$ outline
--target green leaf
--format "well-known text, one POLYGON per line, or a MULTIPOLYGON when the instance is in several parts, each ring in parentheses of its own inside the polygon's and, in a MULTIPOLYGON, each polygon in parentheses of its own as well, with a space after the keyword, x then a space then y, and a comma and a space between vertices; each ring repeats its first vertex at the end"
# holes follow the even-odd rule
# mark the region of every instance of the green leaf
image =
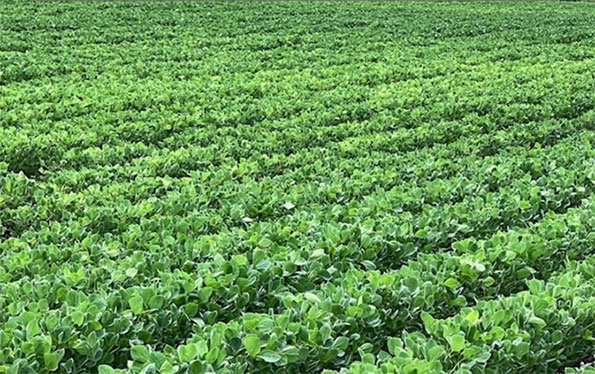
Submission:
POLYGON ((63 357, 65 352, 64 349, 61 349, 55 352, 48 352, 44 353, 44 362, 46 369, 50 371, 54 371, 58 368, 60 361, 63 357))
POLYGON ((313 293, 309 292, 305 292, 304 295, 305 299, 312 302, 316 303, 320 303, 321 301, 318 296, 313 293))
POLYGON ((150 298, 148 305, 151 309, 158 309, 162 307, 165 301, 164 297, 160 295, 155 295, 150 298))
POLYGON ((410 291, 415 291, 419 286, 419 279, 416 278, 412 276, 410 277, 408 277, 403 280, 404 285, 408 287, 410 291))
POLYGON ((205 365, 200 361, 198 360, 194 360, 189 366, 189 374, 200 374, 204 373, 205 369, 205 365))
POLYGON ((154 363, 149 363, 143 367, 139 374, 156 374, 157 371, 154 363))
POLYGON ((262 238, 258 243, 258 247, 262 248, 266 248, 270 247, 273 243, 270 239, 266 238, 262 238))
POLYGON ((473 325, 474 324, 478 321, 479 317, 479 313, 477 310, 473 310, 468 314, 467 314, 465 318, 469 323, 473 325))
POLYGON ((423 229, 418 229, 420 230, 417 230, 414 236, 417 238, 425 238, 427 235, 427 231, 423 229))
POLYGON ((543 291, 544 287, 544 282, 540 280, 534 279, 532 279, 527 282, 529 290, 530 290, 532 294, 537 295, 543 291))
POLYGON ((162 374, 174 374, 174 368, 170 361, 164 361, 159 370, 159 373, 162 374))
POLYGON ((465 340, 464 336, 458 334, 456 335, 451 336, 448 338, 448 342, 452 351, 455 352, 459 352, 463 350, 465 346, 465 340))
POLYGON ((128 300, 130 308, 134 314, 141 314, 143 311, 143 299, 140 295, 135 295, 128 300))
POLYGON ((483 363, 487 362, 491 356, 491 353, 486 349, 485 349, 481 351, 477 353, 477 354, 473 359, 478 362, 483 363))
POLYGON ((405 222, 400 226, 399 231, 399 235, 402 237, 407 237, 408 235, 412 230, 411 224, 407 222, 405 222))
POLYGON ((74 324, 78 326, 80 326, 83 324, 84 320, 84 313, 80 311, 76 311, 71 314, 71 318, 74 324))
POLYGON ((425 328, 428 333, 432 333, 433 331, 433 327, 435 320, 430 314, 426 312, 422 312, 421 315, 422 320, 425 328))
POLYGON ((146 346, 142 345, 136 345, 131 348, 131 356, 133 360, 137 362, 144 363, 148 361, 149 360, 150 352, 148 348, 146 346))
POLYGON ((539 317, 533 316, 529 319, 529 322, 533 325, 538 326, 536 327, 542 328, 546 326, 547 325, 545 321, 539 317))
POLYGON ((518 279, 524 279, 532 275, 533 271, 534 270, 528 267, 524 267, 526 268, 519 269, 516 273, 517 280, 518 279))
POLYGON ((448 288, 454 289, 458 287, 459 286, 459 282, 454 278, 449 278, 444 282, 445 286, 450 287, 448 288))
POLYGON ((98 374, 114 374, 114 372, 115 372, 113 368, 107 365, 99 365, 98 370, 98 374))
POLYGON ((133 278, 137 275, 138 271, 136 268, 128 268, 125 272, 128 277, 133 278))
POLYGON ((204 287, 199 290, 198 295, 200 299, 203 303, 206 303, 209 299, 211 296, 213 292, 213 288, 211 287, 204 287))
POLYGON ((342 351, 346 349, 349 343, 349 339, 348 338, 344 336, 339 336, 341 337, 336 338, 334 342, 333 343, 333 347, 338 349, 342 351))
POLYGON ((179 359, 182 363, 186 362, 190 362, 193 359, 199 354, 199 350, 197 344, 191 343, 192 344, 184 345, 180 345, 177 349, 179 359))
POLYGON ((428 357, 429 361, 438 361, 445 355, 445 351, 443 347, 441 346, 435 346, 431 348, 430 348, 428 352, 428 357))
POLYGON ((292 346, 286 346, 282 351, 281 353, 287 360, 290 363, 296 362, 299 358, 299 351, 296 347, 292 346))
POLYGON ((290 210, 294 208, 295 206, 292 202, 288 201, 284 203, 283 206, 285 209, 290 210))
POLYGON ((393 337, 389 337, 387 343, 389 352, 393 355, 396 355, 403 347, 403 343, 401 339, 393 337))
POLYGON ((249 356, 253 357, 257 355, 261 352, 260 341, 259 337, 255 335, 248 335, 243 339, 243 343, 246 349, 249 356))
POLYGON ((42 331, 38 323, 37 319, 33 319, 27 324, 26 328, 26 332, 27 340, 29 340, 35 336, 41 333, 42 331))
POLYGON ((277 352, 270 350, 266 350, 264 351, 258 355, 258 359, 259 358, 267 362, 272 363, 279 362, 277 361, 281 360, 281 356, 277 352))
POLYGON ((521 358, 529 353, 530 349, 530 347, 529 343, 522 341, 523 342, 513 343, 512 350, 512 352, 517 356, 521 358))
POLYGON ((220 350, 219 349, 218 347, 214 346, 208 352, 205 357, 206 361, 212 364, 214 364, 216 361, 219 355, 220 350))

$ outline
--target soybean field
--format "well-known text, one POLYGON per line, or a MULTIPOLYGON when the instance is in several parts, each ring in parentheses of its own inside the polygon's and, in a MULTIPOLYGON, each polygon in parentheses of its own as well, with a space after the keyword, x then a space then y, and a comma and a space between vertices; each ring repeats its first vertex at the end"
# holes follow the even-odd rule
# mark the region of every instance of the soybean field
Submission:
POLYGON ((519 374, 542 373, 594 374, 595 342, 595 2, 265 2, 45 2, 7 0, 0 3, 0 374, 519 374))

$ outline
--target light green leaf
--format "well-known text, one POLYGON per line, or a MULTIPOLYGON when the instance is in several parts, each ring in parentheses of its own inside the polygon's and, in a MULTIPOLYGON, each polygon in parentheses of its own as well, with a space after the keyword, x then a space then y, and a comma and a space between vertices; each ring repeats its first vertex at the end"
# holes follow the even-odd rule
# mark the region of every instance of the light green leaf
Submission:
POLYGON ((208 301, 211 296, 213 292, 213 288, 211 287, 202 287, 198 293, 200 300, 204 303, 206 303, 208 301))
POLYGON ((186 345, 180 345, 177 349, 179 359, 182 363, 191 361, 193 359, 198 355, 198 346, 195 344, 190 344, 186 345))
POLYGON ((72 320, 75 325, 80 326, 83 324, 84 320, 84 313, 80 311, 74 311, 70 316, 72 320))
POLYGON ((468 314, 467 314, 465 318, 469 323, 474 324, 478 321, 479 317, 479 313, 477 310, 473 310, 468 314))
POLYGON ((545 321, 542 319, 538 317, 534 316, 532 316, 529 320, 530 323, 538 327, 542 328, 546 326, 547 325, 545 321))
POLYGON ((114 372, 115 372, 113 368, 107 365, 99 365, 98 370, 98 374, 114 374, 114 372))
POLYGON ((400 338, 390 337, 389 336, 387 344, 389 352, 393 355, 396 355, 403 347, 403 342, 400 338))
POLYGON ((266 248, 270 247, 273 243, 270 239, 266 238, 263 238, 258 242, 258 246, 261 248, 266 248))
POLYGON ((134 361, 142 363, 147 362, 149 359, 150 352, 148 348, 146 346, 142 345, 136 345, 131 348, 131 356, 134 361))
POLYGON ((448 342, 452 351, 455 352, 459 352, 463 350, 465 346, 465 340, 464 336, 458 334, 456 335, 451 336, 448 338, 448 342))
POLYGON ((316 303, 320 303, 321 301, 318 296, 313 293, 309 292, 305 292, 304 295, 305 299, 312 302, 316 303))
POLYGON ((60 361, 63 357, 65 352, 64 349, 61 349, 55 352, 48 352, 44 353, 44 362, 45 366, 48 371, 54 371, 58 368, 60 361))
POLYGON ((143 300, 141 296, 140 295, 136 295, 132 297, 128 300, 131 309, 134 314, 139 314, 143 312, 143 300))
POLYGON ((165 361, 161 366, 159 370, 160 374, 173 374, 175 373, 174 368, 170 361, 165 361))
POLYGON ((260 344, 260 340, 258 336, 251 334, 253 335, 248 335, 243 339, 243 343, 246 349, 249 356, 253 357, 260 353, 261 349, 260 344))
POLYGON ((422 320, 424 324, 424 326, 427 332, 431 333, 432 332, 435 319, 428 313, 426 312, 422 312, 421 315, 422 320))
POLYGON ((125 272, 128 277, 133 278, 137 275, 138 271, 136 268, 128 268, 125 272))
POLYGON ((42 331, 38 323, 37 319, 33 319, 27 324, 26 328, 26 332, 27 340, 29 340, 35 336, 41 333, 42 331))
POLYGON ((449 278, 444 282, 445 286, 446 286, 452 289, 454 289, 458 287, 459 286, 459 282, 454 278, 449 278))

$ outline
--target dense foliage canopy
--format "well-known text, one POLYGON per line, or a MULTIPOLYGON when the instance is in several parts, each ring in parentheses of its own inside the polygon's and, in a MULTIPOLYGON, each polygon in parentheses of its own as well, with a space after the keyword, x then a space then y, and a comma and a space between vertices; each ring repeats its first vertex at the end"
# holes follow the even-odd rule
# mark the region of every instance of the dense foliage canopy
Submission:
POLYGON ((104 2, 44 3, 17 1, 0 5, 0 374, 84 373, 99 374, 382 373, 552 373, 569 366, 568 373, 593 373, 592 367, 569 369, 595 353, 595 131, 595 3, 486 3, 277 2, 273 3, 104 2))

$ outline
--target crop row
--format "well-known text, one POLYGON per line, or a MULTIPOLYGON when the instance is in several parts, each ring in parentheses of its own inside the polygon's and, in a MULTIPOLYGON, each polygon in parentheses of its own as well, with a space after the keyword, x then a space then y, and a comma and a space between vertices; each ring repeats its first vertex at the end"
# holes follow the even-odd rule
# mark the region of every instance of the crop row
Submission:
MULTIPOLYGON (((461 169, 474 167, 477 162, 488 164, 498 159, 489 156, 479 160, 472 154, 465 158, 470 161, 463 163, 454 161, 458 154, 458 147, 466 144, 461 140, 446 148, 429 148, 422 152, 414 151, 404 157, 387 155, 381 165, 374 165, 374 170, 370 174, 370 158, 357 157, 352 161, 341 161, 333 156, 328 156, 321 161, 313 158, 311 164, 303 164, 296 169, 272 178, 257 179, 261 169, 258 163, 244 163, 238 167, 212 169, 178 180, 154 178, 116 184, 106 187, 92 185, 78 193, 56 193, 56 183, 65 186, 81 178, 76 173, 66 172, 67 177, 49 181, 45 186, 15 175, 3 183, 6 199, 2 202, 5 206, 3 221, 13 225, 12 231, 16 234, 24 227, 60 219, 51 216, 71 211, 80 216, 86 212, 82 207, 89 209, 109 205, 130 205, 131 202, 142 210, 143 205, 152 205, 163 213, 181 214, 202 209, 213 209, 224 199, 226 204, 225 210, 236 209, 237 213, 229 212, 222 217, 225 223, 242 223, 241 219, 277 218, 289 212, 281 206, 288 201, 299 207, 319 203, 346 203, 355 198, 364 196, 379 188, 391 190, 404 180, 417 184, 416 180, 431 178, 434 185, 450 182, 445 178, 455 174, 463 178, 462 172, 472 175, 478 171, 461 169), (402 169, 420 156, 429 161, 416 168, 402 169), (28 211, 10 209, 27 201, 35 203, 28 211), (181 206, 170 201, 179 201, 180 197, 196 203, 181 206), (160 201, 151 202, 139 200, 148 198, 157 192, 160 201), (385 173, 385 169, 390 167, 404 170, 398 173, 385 173), (69 206, 55 206, 66 202, 69 206), (224 216, 231 215, 231 222, 224 216), (334 171, 330 174, 326 172, 330 168, 334 171), (441 172, 435 171, 439 165, 441 172), (48 202, 47 194, 52 197, 48 202), (15 214, 21 222, 15 220, 15 214), (197 202, 196 195, 201 199, 197 202)), ((501 153, 506 151, 506 144, 516 145, 520 142, 535 141, 544 133, 552 134, 560 124, 545 125, 518 134, 533 134, 516 139, 513 132, 506 132, 501 153)), ((570 136, 573 127, 589 126, 591 116, 587 116, 566 127, 562 136, 570 136)), ((526 164, 520 168, 531 174, 542 173, 546 163, 526 164)), ((264 165, 274 168, 281 161, 261 159, 264 165)), ((91 177, 97 182, 109 175, 107 171, 91 177)), ((586 133, 583 142, 588 145, 590 133, 586 133)), ((485 135, 485 140, 497 141, 494 136, 485 135)), ((582 134, 572 135, 580 143, 582 134)), ((117 218, 111 208, 111 219, 117 218)), ((515 146, 511 146, 510 152, 517 151, 515 146)), ((432 202, 432 197, 426 197, 425 201, 432 202)), ((493 170, 486 167, 481 173, 493 170)), ((318 152, 312 152, 312 156, 316 157, 318 152)), ((523 157, 517 157, 524 164, 523 157)), ((587 145, 586 152, 591 148, 587 145)), ((450 180, 456 183, 456 178, 450 180)), ((485 178, 481 183, 485 185, 485 178)))
MULTIPOLYGON (((593 338, 588 327, 595 323, 593 311, 593 277, 595 265, 591 256, 582 261, 571 261, 564 272, 545 282, 535 279, 527 281, 529 290, 491 301, 480 301, 473 308, 464 308, 454 316, 446 319, 436 319, 430 315, 442 309, 423 306, 421 317, 428 336, 419 332, 403 334, 402 338, 387 338, 388 352, 374 352, 374 345, 358 342, 359 333, 337 336, 337 330, 351 323, 361 328, 366 325, 356 320, 376 309, 365 307, 367 292, 391 287, 394 281, 389 275, 369 274, 370 287, 363 291, 358 289, 361 276, 353 272, 346 272, 343 288, 336 288, 324 299, 313 293, 307 293, 280 314, 245 314, 240 322, 218 323, 195 328, 193 337, 175 349, 166 346, 162 352, 155 351, 140 340, 133 342, 131 353, 134 363, 131 370, 151 367, 167 373, 176 368, 198 372, 210 368, 225 372, 239 372, 246 369, 245 355, 254 357, 251 364, 262 370, 282 366, 286 372, 297 372, 318 366, 318 361, 330 365, 351 360, 344 351, 358 352, 363 362, 354 364, 350 372, 357 373, 368 372, 374 368, 379 372, 386 373, 418 369, 429 373, 453 370, 460 372, 503 372, 509 368, 519 367, 543 372, 593 353, 590 342, 593 338), (350 315, 340 319, 343 323, 333 323, 326 316, 343 307, 350 315), (351 300, 352 305, 341 306, 344 289, 363 295, 351 300)), ((516 238, 524 235, 525 240, 536 240, 536 234, 529 233, 511 233, 508 239, 497 238, 480 250, 489 258, 473 261, 471 256, 459 264, 461 269, 498 274, 498 268, 506 270, 511 261, 522 264, 522 258, 511 260, 510 252, 536 259, 535 251, 527 252, 516 238), (482 265, 500 257, 504 253, 509 256, 491 269, 480 270, 482 265), (491 246, 495 242, 503 243, 501 248, 491 246)), ((551 237, 554 230, 563 238, 565 230, 584 229, 591 239, 582 247, 589 251, 593 244, 592 227, 582 227, 581 218, 592 225, 592 204, 583 211, 570 214, 562 219, 550 217, 551 221, 541 229, 551 237)), ((131 313, 142 315, 147 307, 157 302, 150 292, 139 292, 140 298, 131 297, 131 313), (151 296, 149 303, 145 304, 145 296, 151 296)), ((414 290, 418 281, 415 276, 399 279, 392 289, 399 290, 403 299, 405 290, 414 290)), ((452 289, 454 281, 449 278, 444 283, 445 289, 452 289)), ((517 284, 519 275, 509 274, 517 284)), ((465 252, 465 244, 456 247, 465 252)), ((541 259, 547 264, 547 256, 541 259)), ((378 297, 370 296, 369 301, 378 297)))
MULTIPOLYGON (((380 338, 388 332, 417 326, 418 322, 413 316, 423 310, 435 310, 441 314, 450 308, 467 305, 466 296, 472 299, 488 297, 518 289, 523 279, 529 276, 543 277, 556 270, 565 257, 578 258, 589 253, 594 245, 592 204, 572 211, 561 217, 552 215, 534 229, 497 235, 487 241, 467 240, 454 244, 454 249, 462 254, 458 257, 443 253, 424 255, 397 271, 384 274, 373 271, 363 273, 353 270, 347 271, 343 277, 338 269, 330 274, 339 278, 317 291, 313 289, 293 295, 285 289, 270 288, 287 282, 280 282, 263 250, 254 252, 252 259, 240 254, 226 261, 221 257, 216 262, 222 267, 219 272, 210 269, 197 279, 186 273, 175 271, 167 280, 160 274, 163 284, 156 287, 131 287, 126 291, 105 295, 102 291, 90 298, 75 290, 86 281, 101 284, 118 281, 111 272, 112 281, 100 278, 111 266, 101 261, 92 273, 70 270, 65 266, 52 282, 26 282, 15 288, 7 287, 6 294, 13 295, 15 300, 23 300, 23 292, 30 293, 31 300, 45 300, 45 309, 66 303, 82 304, 83 309, 49 313, 56 318, 59 314, 73 336, 98 331, 108 332, 114 327, 125 331, 143 321, 150 328, 165 328, 157 336, 176 336, 176 329, 192 320, 210 324, 216 321, 218 313, 229 320, 249 299, 252 305, 245 310, 252 310, 259 302, 248 297, 251 290, 262 290, 262 295, 271 295, 278 299, 292 321, 305 319, 304 325, 312 327, 314 322, 308 318, 314 316, 317 323, 313 333, 328 326, 334 326, 332 337, 342 341, 348 337, 358 336, 365 341, 371 337, 380 338), (136 324, 107 311, 121 309, 139 315, 136 324), (136 295, 140 295, 140 307, 129 303, 136 295), (80 317, 80 323, 72 326, 72 312, 80 317), (103 316, 102 325, 95 324, 98 313, 103 316), (266 280, 262 285, 269 288, 262 289, 257 284, 266 280), (103 306, 103 310, 96 304, 100 299, 103 306), (164 327, 162 320, 173 323, 164 327), (563 252, 564 248, 572 248, 572 252, 563 252), (89 301, 80 303, 79 297, 89 301)), ((6 321, 5 328, 22 319, 23 311, 16 303, 9 303, 6 308, 16 317, 6 321)), ((321 251, 309 259, 314 270, 318 261, 324 267, 330 258, 321 251)), ((309 362, 329 361, 335 358, 321 347, 320 356, 308 357, 309 362)), ((299 347, 311 353, 317 346, 309 337, 299 347)), ((137 275, 137 268, 129 268, 118 277, 123 280, 137 275)), ((128 338, 120 336, 120 341, 112 340, 112 344, 127 344, 128 338)), ((42 307, 36 303, 27 305, 27 309, 42 307)), ((286 261, 285 266, 292 265, 292 261, 286 261)), ((136 252, 136 262, 141 263, 136 252)))
POLYGON ((458 315, 445 319, 436 319, 429 313, 423 313, 425 333, 418 332, 404 334, 404 338, 388 338, 386 351, 375 357, 364 349, 360 350, 362 360, 343 373, 388 373, 411 372, 438 373, 450 372, 463 373, 498 373, 516 370, 540 372, 548 372, 594 354, 592 328, 595 323, 594 273, 595 267, 595 258, 591 256, 583 261, 570 262, 566 271, 547 282, 534 279, 527 281, 528 290, 514 295, 477 303, 475 307, 463 309, 458 315))

